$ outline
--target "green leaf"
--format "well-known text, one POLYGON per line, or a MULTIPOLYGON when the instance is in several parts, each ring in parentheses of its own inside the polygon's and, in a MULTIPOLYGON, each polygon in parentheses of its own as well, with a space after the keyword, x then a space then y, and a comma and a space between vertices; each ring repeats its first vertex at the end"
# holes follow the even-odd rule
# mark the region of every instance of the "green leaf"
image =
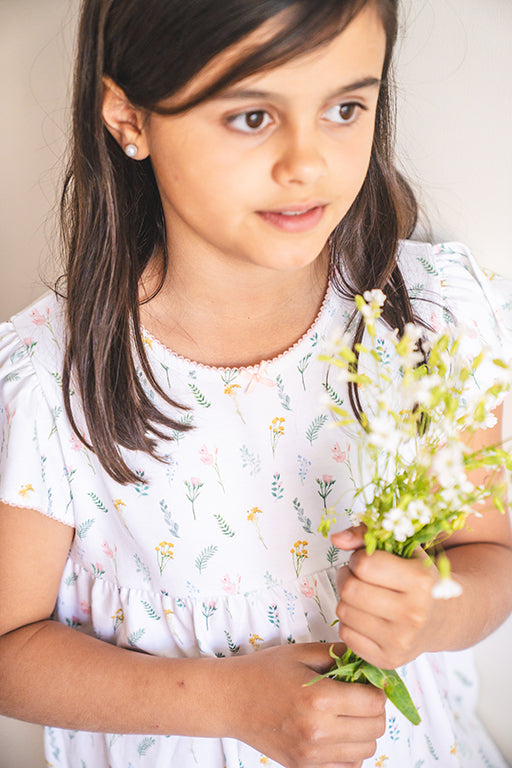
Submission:
POLYGON ((398 674, 395 670, 383 670, 364 662, 361 668, 364 675, 369 682, 376 687, 382 688, 388 698, 397 708, 412 724, 417 725, 422 721, 406 687, 398 674))

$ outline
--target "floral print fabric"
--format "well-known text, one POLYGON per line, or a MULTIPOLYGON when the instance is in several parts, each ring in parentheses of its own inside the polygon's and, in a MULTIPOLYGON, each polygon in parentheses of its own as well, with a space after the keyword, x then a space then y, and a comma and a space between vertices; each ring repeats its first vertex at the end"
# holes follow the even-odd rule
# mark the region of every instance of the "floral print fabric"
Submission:
MULTIPOLYGON (((347 402, 347 393, 318 356, 335 327, 344 328, 354 307, 329 289, 315 324, 288 352, 250 368, 222 369, 200 365, 176 356, 145 333, 146 352, 158 381, 186 410, 174 410, 173 417, 194 429, 175 433, 173 442, 161 442, 162 463, 141 453, 123 452, 140 481, 132 485, 119 486, 75 436, 64 414, 61 374, 64 333, 61 303, 50 295, 0 327, 0 498, 9 504, 29 507, 75 528, 75 537, 63 574, 55 615, 56 620, 119 646, 168 657, 218 656, 250 653, 270 645, 335 639, 336 569, 347 559, 316 531, 324 508, 336 505, 339 528, 350 525, 357 511, 351 499, 354 445, 345 431, 333 427, 328 404, 347 402)), ((470 652, 422 656, 401 670, 422 717, 421 726, 413 727, 389 704, 387 731, 365 768, 505 766, 474 714, 476 687, 470 652)), ((477 349, 483 339, 503 354, 510 352, 504 329, 512 308, 512 286, 505 281, 486 279, 460 244, 436 246, 403 242, 399 260, 416 309, 433 325, 462 322, 477 349)), ((253 768, 278 764, 236 740, 72 732, 51 728, 46 730, 47 761, 56 768, 133 768, 137 766, 193 768, 253 768)), ((382 365, 394 365, 381 327, 382 365)), ((159 401, 140 370, 141 381, 151 398, 159 401)))

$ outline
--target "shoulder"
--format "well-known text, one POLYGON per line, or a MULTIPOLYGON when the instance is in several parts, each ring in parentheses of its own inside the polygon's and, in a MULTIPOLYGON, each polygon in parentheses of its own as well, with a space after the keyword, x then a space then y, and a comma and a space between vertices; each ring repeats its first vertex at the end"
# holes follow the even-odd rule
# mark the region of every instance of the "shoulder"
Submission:
POLYGON ((496 274, 482 268, 466 245, 455 241, 435 244, 405 241, 400 245, 399 264, 416 311, 435 328, 443 325, 454 325, 465 328, 475 339, 508 354, 512 349, 511 337, 512 325, 512 282, 496 274))
POLYGON ((70 515, 62 512, 69 504, 63 447, 73 437, 64 415, 61 372, 62 352, 64 345, 62 314, 58 301, 53 296, 47 296, 0 326, 0 499, 15 506, 28 506, 71 525, 70 515), (49 475, 59 475, 59 481, 49 485, 49 475))

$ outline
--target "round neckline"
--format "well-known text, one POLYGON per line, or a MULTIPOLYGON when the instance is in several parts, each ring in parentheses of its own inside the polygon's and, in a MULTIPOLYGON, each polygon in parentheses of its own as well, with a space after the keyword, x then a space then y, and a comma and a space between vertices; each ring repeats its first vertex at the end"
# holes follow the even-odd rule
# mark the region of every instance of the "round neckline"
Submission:
POLYGON ((333 289, 329 281, 321 306, 313 322, 300 338, 285 350, 272 358, 263 359, 259 362, 250 365, 234 366, 218 366, 202 363, 175 352, 160 341, 141 324, 140 326, 143 342, 150 342, 149 346, 152 351, 159 350, 161 354, 186 367, 220 374, 232 372, 244 372, 253 373, 258 371, 263 367, 271 366, 293 355, 293 353, 307 341, 310 336, 318 331, 326 314, 327 307, 333 294, 333 289))

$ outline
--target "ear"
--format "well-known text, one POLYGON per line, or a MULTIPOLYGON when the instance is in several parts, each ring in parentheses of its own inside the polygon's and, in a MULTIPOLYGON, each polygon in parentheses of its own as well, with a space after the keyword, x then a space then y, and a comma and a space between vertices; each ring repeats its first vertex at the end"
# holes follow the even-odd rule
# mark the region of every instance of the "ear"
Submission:
POLYGON ((107 129, 123 149, 132 144, 136 146, 138 151, 134 159, 141 160, 147 158, 149 153, 144 131, 144 114, 130 103, 123 91, 109 76, 103 76, 103 96, 102 113, 103 121, 107 129))

